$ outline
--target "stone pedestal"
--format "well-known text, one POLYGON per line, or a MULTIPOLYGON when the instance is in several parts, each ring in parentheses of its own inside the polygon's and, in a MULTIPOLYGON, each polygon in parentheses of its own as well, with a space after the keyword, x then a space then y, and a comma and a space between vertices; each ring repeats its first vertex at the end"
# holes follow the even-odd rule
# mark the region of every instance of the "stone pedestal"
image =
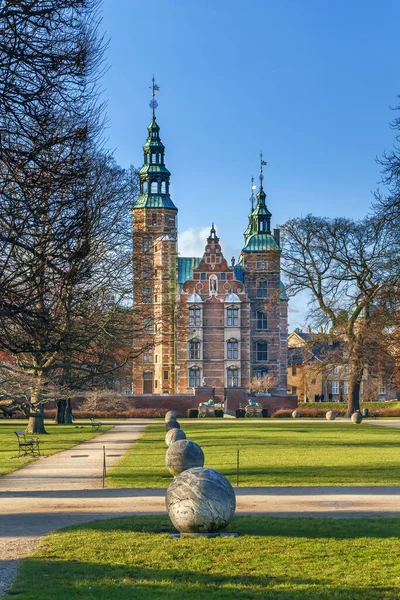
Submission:
POLYGON ((188 469, 196 467, 203 467, 204 463, 204 454, 200 446, 191 440, 180 440, 169 446, 166 455, 166 468, 175 476, 176 476, 188 469))
POLYGON ((182 533, 210 533, 219 531, 228 525, 234 514, 236 505, 234 491, 228 480, 221 474, 209 468, 195 468, 185 471, 175 478, 167 490, 166 505, 170 518, 175 528, 182 533))

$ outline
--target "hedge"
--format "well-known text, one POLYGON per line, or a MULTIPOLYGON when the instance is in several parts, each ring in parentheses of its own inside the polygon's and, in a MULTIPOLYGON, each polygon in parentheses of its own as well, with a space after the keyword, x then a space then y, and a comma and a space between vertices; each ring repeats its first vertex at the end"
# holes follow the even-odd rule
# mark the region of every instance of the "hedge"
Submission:
MULTIPOLYGON (((299 409, 304 408, 326 409, 330 410, 334 409, 337 411, 343 410, 347 410, 348 402, 307 402, 309 403, 302 402, 298 404, 299 409)), ((375 410, 382 409, 388 410, 395 409, 400 409, 400 402, 396 401, 389 401, 385 402, 360 402, 360 409, 368 408, 370 412, 375 410)))

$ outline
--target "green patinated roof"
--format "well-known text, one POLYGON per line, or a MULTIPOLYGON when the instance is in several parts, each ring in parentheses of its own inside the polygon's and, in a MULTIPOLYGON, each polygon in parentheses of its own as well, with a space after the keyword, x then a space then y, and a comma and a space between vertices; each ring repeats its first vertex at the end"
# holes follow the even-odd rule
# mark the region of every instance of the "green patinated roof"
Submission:
POLYGON ((274 238, 271 234, 260 233, 249 236, 244 247, 242 251, 245 252, 256 252, 270 250, 280 250, 278 245, 274 238))
POLYGON ((288 296, 287 296, 285 287, 282 281, 280 283, 280 300, 287 301, 288 301, 288 296))
POLYGON ((170 173, 166 167, 162 165, 151 164, 149 165, 145 165, 140 169, 139 174, 156 173, 161 173, 165 174, 169 176, 171 174, 170 173))
POLYGON ((194 257, 178 257, 178 284, 181 286, 187 281, 192 279, 193 275, 193 269, 197 268, 202 258, 194 257))
POLYGON ((145 195, 140 195, 137 201, 133 207, 134 209, 145 208, 167 208, 177 210, 176 206, 174 204, 168 195, 151 195, 143 194, 145 195))

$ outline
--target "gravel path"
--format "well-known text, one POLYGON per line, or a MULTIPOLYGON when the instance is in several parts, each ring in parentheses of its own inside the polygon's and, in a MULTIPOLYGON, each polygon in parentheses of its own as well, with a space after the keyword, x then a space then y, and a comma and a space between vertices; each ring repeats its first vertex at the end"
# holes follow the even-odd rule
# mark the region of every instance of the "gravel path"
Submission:
MULTIPOLYGON (((20 559, 32 552, 44 534, 69 525, 103 519, 142 514, 165 514, 165 489, 102 489, 103 445, 106 449, 107 465, 111 466, 139 438, 149 422, 131 420, 116 423, 113 429, 73 448, 52 456, 41 458, 15 473, 0 478, 0 598, 8 587, 16 572, 20 559)), ((237 514, 247 514, 277 516, 342 517, 400 517, 400 486, 358 487, 339 487, 298 487, 236 488, 237 514)), ((368 421, 372 425, 400 427, 400 422, 386 421, 368 421)))

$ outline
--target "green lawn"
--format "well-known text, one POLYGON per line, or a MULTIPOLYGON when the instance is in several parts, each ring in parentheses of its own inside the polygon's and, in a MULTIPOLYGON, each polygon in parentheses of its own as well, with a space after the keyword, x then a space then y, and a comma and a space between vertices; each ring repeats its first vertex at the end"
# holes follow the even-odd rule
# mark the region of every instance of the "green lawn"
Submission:
MULTIPOLYGON (((400 485, 400 475, 398 455, 400 442, 400 429, 373 426, 365 423, 357 426, 349 422, 316 423, 289 422, 268 420, 263 422, 235 421, 231 423, 205 423, 200 420, 192 423, 182 421, 181 424, 188 438, 198 443, 203 449, 205 456, 205 466, 217 469, 229 478, 232 484, 236 484, 237 449, 240 449, 240 486, 355 485, 400 485)), ((144 434, 109 472, 107 477, 108 487, 167 487, 173 478, 165 468, 166 446, 164 440, 165 424, 151 424, 144 434)))
MULTIPOLYGON (((45 423, 47 434, 40 435, 40 450, 42 455, 50 455, 65 450, 108 430, 112 427, 104 426, 101 431, 93 432, 91 425, 77 424, 79 425, 57 425, 45 423)), ((22 457, 18 458, 18 447, 17 440, 14 431, 25 429, 27 422, 23 420, 7 421, 0 422, 0 475, 4 475, 20 468, 37 459, 26 457, 22 457)))
POLYGON ((271 599, 278 600, 397 600, 400 596, 400 568, 399 553, 400 519, 308 519, 252 517, 237 517, 228 528, 240 534, 238 538, 196 539, 171 539, 166 533, 172 530, 168 517, 150 516, 99 521, 60 531, 47 536, 34 555, 24 560, 12 589, 5 599, 36 600, 47 598, 54 600, 109 600, 114 597, 120 600, 233 600, 271 599))

